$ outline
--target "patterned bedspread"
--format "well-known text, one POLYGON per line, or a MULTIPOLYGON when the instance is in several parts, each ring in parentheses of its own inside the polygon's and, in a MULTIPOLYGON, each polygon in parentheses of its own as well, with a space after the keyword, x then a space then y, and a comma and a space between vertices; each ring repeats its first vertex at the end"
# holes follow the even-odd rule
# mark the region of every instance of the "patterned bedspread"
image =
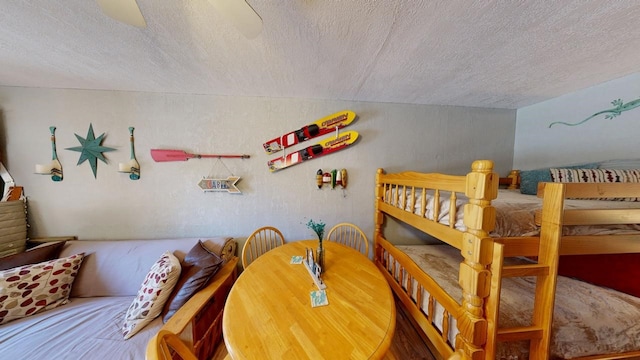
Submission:
MULTIPOLYGON (((554 310, 551 357, 555 359, 569 359, 581 356, 616 353, 629 351, 640 350, 640 299, 611 289, 596 286, 570 278, 559 276, 557 283, 556 300, 554 310)), ((461 299, 462 292, 458 282, 458 271, 462 257, 457 249, 446 245, 419 245, 415 246, 396 246, 405 253, 455 299, 461 299)), ((499 327, 523 326, 528 325, 532 315, 535 278, 504 278, 501 297, 499 327)), ((517 343, 499 345, 498 359, 527 359, 527 344, 517 343)), ((505 259, 505 265, 528 261, 524 259, 505 259)), ((427 294, 423 299, 429 299, 427 294)), ((427 309, 425 302, 422 306, 427 309)))

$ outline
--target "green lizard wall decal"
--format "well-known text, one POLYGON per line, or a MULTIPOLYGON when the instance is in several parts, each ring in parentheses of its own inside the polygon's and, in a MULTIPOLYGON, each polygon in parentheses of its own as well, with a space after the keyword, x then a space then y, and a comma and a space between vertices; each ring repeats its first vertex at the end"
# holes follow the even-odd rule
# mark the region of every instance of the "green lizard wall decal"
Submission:
POLYGON ((610 103, 615 107, 613 108, 600 111, 579 122, 575 123, 570 123, 559 121, 553 122, 547 127, 551 128, 554 124, 560 124, 570 126, 575 126, 580 125, 597 116, 604 114, 606 114, 605 119, 612 119, 618 116, 623 112, 631 110, 640 107, 640 99, 638 99, 625 103, 620 99, 616 99, 610 103))

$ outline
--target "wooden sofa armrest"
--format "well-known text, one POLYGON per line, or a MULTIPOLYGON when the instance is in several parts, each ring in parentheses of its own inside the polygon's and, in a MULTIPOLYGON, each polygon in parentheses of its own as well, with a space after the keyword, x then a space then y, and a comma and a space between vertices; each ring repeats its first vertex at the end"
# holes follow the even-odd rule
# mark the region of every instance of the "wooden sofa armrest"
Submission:
MULTIPOLYGON (((195 294, 163 325, 161 329, 179 335, 180 339, 186 344, 198 359, 205 360, 211 359, 218 345, 222 344, 222 313, 226 299, 231 288, 237 277, 238 257, 233 257, 219 271, 206 287, 195 294)), ((158 339, 156 334, 148 343, 146 353, 146 360, 158 360, 163 358, 158 353, 156 344, 158 339)))

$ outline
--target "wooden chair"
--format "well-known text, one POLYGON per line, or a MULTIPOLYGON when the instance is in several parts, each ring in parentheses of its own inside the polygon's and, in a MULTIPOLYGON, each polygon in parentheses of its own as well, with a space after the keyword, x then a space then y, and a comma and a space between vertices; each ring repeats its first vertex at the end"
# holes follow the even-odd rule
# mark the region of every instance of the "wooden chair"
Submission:
POLYGON ((272 249, 285 244, 284 236, 277 228, 266 226, 267 227, 262 227, 254 231, 247 239, 242 250, 242 259, 243 267, 245 268, 252 262, 261 255, 272 249))
POLYGON ((190 360, 198 360, 196 356, 191 351, 189 347, 175 334, 166 330, 160 330, 156 336, 152 340, 147 349, 146 360, 171 360, 175 359, 190 360))
POLYGON ((367 237, 359 227, 350 223, 340 223, 331 228, 327 235, 326 240, 337 242, 355 249, 368 257, 369 253, 369 245, 367 237))

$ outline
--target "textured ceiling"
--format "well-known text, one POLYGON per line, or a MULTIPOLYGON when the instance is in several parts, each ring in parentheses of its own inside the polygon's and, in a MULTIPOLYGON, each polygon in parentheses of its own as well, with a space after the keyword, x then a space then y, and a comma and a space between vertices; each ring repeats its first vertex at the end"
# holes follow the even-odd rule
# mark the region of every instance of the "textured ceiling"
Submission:
POLYGON ((640 71, 640 2, 620 0, 505 1, 439 0, 426 1, 398 0, 248 0, 263 20, 263 32, 254 39, 247 40, 206 0, 137 0, 148 26, 142 29, 122 24, 104 15, 96 3, 90 0, 30 0, 26 1, 3 1, 0 7, 0 85, 55 88, 106 89, 177 93, 300 98, 472 106, 515 109, 640 71))

